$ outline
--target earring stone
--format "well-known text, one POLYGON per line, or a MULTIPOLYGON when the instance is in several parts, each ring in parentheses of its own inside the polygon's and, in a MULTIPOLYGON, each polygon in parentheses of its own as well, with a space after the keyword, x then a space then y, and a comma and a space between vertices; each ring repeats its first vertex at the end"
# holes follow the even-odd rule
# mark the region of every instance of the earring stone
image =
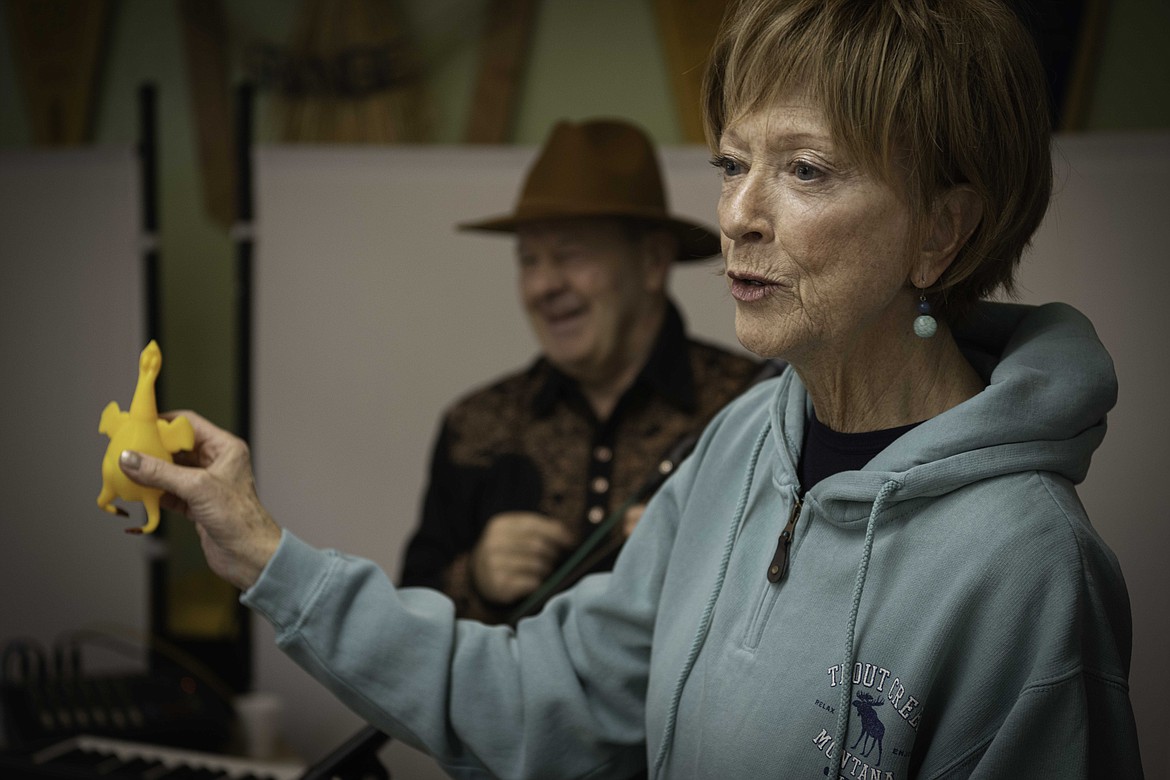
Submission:
POLYGON ((920 296, 917 306, 919 314, 914 321, 913 325, 915 334, 919 337, 925 339, 931 338, 937 331, 937 321, 930 313, 931 307, 923 292, 920 296))

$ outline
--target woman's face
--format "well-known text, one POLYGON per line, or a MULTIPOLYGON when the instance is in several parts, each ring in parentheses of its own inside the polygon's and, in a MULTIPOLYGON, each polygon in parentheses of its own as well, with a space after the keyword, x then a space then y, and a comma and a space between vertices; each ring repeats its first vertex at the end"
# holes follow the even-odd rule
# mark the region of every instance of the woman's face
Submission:
POLYGON ((862 349, 871 353, 887 338, 910 328, 915 315, 913 289, 908 284, 913 274, 909 208, 893 189, 853 164, 834 142, 820 108, 801 93, 792 93, 766 108, 729 123, 721 139, 716 164, 721 168, 722 186, 718 210, 728 284, 736 305, 736 332, 742 345, 761 356, 781 356, 797 364, 811 360, 848 359, 862 349))

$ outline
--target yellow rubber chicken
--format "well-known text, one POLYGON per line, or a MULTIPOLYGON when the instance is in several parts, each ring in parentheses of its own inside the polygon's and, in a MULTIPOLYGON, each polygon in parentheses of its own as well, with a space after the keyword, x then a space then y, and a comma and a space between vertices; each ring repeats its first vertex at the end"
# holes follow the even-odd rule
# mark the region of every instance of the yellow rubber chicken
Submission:
POLYGON ((161 349, 152 339, 140 355, 138 382, 128 412, 122 412, 115 401, 111 401, 102 412, 98 431, 111 439, 102 462, 102 489, 97 500, 98 507, 112 514, 127 514, 112 504, 114 498, 143 502, 148 520, 144 527, 126 529, 128 533, 152 533, 159 525, 159 501, 163 491, 141 486, 126 477, 119 466, 119 456, 125 450, 131 450, 172 462, 172 453, 194 448, 194 432, 190 422, 183 416, 171 421, 159 420, 154 386, 161 367, 161 349))

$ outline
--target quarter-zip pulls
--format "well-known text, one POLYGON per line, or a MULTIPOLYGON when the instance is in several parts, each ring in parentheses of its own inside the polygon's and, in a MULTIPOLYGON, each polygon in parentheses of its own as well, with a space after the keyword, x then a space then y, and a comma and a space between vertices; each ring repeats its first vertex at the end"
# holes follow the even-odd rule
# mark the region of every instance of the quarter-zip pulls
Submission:
POLYGON ((803 502, 802 497, 798 495, 791 511, 789 520, 779 536, 776 550, 767 572, 767 579, 773 583, 779 582, 785 577, 789 563, 789 552, 796 524, 799 518, 803 502))

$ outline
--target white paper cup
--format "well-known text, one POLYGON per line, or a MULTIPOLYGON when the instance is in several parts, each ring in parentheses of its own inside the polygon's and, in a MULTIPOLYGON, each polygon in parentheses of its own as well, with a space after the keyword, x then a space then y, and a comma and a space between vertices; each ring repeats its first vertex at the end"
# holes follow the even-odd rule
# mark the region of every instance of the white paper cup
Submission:
POLYGON ((276 694, 265 692, 250 692, 237 697, 234 702, 243 740, 243 748, 248 758, 269 759, 276 755, 279 739, 282 702, 276 694))

